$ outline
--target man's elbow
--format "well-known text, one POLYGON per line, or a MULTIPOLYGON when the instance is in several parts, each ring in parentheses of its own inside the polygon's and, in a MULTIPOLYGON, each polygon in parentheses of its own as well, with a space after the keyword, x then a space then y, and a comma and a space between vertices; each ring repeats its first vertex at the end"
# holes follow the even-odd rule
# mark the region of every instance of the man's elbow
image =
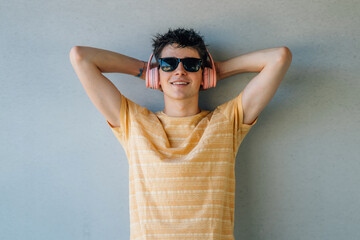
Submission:
POLYGON ((69 54, 70 60, 72 62, 78 62, 83 60, 84 58, 84 54, 83 47, 79 46, 75 46, 73 47, 72 47, 69 54))
POLYGON ((278 60, 282 62, 289 62, 289 64, 292 60, 292 54, 289 48, 285 46, 284 47, 280 47, 279 50, 279 55, 278 60))

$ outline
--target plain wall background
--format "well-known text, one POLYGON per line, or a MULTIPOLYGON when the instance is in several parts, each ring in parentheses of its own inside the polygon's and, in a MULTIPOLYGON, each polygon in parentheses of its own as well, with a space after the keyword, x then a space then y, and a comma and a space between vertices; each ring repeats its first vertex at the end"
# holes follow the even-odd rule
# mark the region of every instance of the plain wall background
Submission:
MULTIPOLYGON (((170 27, 193 27, 203 35, 215 60, 220 61, 249 52, 272 47, 287 46, 293 53, 292 63, 274 98, 260 115, 257 123, 243 141, 236 160, 236 192, 235 239, 259 240, 317 240, 360 239, 360 149, 360 99, 359 95, 360 51, 360 2, 355 0, 255 1, 198 1, 194 0, 174 1, 141 1, 137 0, 115 1, 78 0, 74 1, 17 0, 11 1, 0 0, 0 186, 0 240, 74 239, 79 240, 129 239, 128 164, 124 150, 111 131, 104 118, 88 98, 69 61, 69 50, 76 45, 86 45, 118 52, 147 61, 151 51, 152 36, 158 32, 162 33, 170 27)), ((144 81, 128 75, 118 74, 106 74, 124 95, 155 112, 163 108, 163 97, 161 92, 145 88, 144 81)), ((216 88, 200 93, 200 107, 211 110, 238 95, 256 73, 245 73, 221 81, 216 88)))

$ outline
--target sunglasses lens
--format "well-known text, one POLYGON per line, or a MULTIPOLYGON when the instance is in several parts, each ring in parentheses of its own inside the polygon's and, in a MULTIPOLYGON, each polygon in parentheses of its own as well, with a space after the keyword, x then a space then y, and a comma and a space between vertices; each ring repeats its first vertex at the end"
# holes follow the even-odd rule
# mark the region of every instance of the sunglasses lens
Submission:
POLYGON ((184 67, 186 71, 191 72, 196 72, 200 69, 201 65, 201 60, 196 58, 186 58, 182 60, 183 64, 184 67))
POLYGON ((175 70, 177 68, 178 62, 176 58, 162 58, 164 59, 160 59, 160 65, 162 70, 166 72, 169 72, 175 70))

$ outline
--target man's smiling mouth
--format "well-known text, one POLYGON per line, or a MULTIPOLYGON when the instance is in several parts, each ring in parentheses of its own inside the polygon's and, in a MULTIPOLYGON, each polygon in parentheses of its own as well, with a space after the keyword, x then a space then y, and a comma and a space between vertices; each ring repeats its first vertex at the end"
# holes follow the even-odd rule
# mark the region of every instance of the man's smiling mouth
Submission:
POLYGON ((175 85, 187 85, 190 83, 188 82, 173 82, 170 84, 175 85))

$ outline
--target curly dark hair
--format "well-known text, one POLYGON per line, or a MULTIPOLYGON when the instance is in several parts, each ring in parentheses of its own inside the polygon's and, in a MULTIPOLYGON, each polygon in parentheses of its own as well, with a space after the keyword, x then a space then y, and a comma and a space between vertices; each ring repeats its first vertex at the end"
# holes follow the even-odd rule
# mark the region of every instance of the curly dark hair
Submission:
POLYGON ((211 65, 209 64, 208 57, 207 49, 202 36, 197 32, 192 29, 178 28, 173 30, 169 28, 168 32, 164 34, 157 33, 153 39, 153 53, 157 62, 160 57, 161 53, 165 46, 173 44, 177 44, 181 48, 190 47, 196 50, 199 54, 202 60, 203 64, 202 68, 205 67, 210 67, 211 65))

